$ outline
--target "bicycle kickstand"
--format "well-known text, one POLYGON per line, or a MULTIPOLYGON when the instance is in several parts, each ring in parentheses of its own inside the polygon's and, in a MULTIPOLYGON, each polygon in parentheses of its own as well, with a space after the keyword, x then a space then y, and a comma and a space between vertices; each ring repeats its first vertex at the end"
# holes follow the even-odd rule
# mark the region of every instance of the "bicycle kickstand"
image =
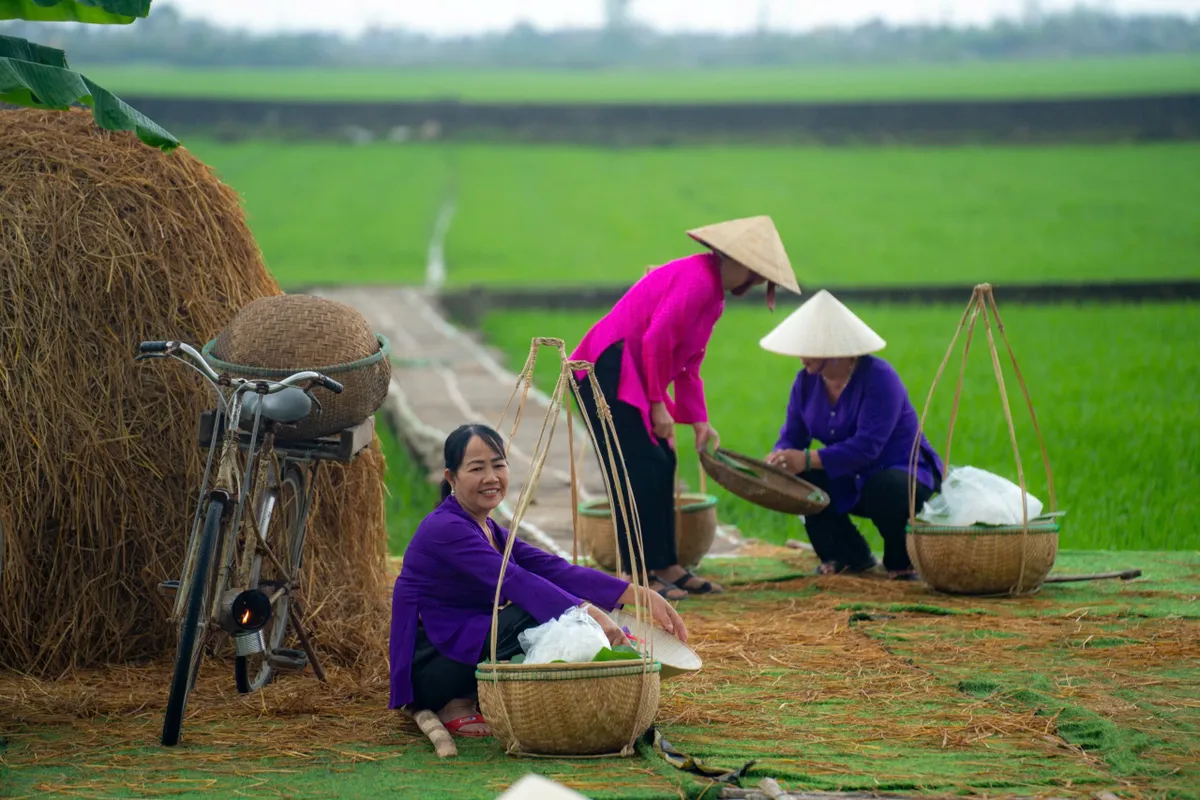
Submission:
POLYGON ((321 665, 316 652, 302 626, 300 616, 296 610, 297 602, 294 596, 288 610, 289 616, 316 676, 322 682, 327 682, 326 675, 321 665))

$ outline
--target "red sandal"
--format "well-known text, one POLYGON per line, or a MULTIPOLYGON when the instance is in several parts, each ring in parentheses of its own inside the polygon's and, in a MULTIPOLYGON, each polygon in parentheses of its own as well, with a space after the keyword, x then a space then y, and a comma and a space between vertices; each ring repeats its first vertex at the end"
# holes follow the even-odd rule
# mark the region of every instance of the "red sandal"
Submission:
POLYGON ((490 736, 490 733, 476 733, 460 732, 461 728, 467 725, 474 724, 487 724, 480 714, 473 714, 449 721, 444 723, 444 727, 452 734, 464 737, 479 738, 486 738, 490 736))

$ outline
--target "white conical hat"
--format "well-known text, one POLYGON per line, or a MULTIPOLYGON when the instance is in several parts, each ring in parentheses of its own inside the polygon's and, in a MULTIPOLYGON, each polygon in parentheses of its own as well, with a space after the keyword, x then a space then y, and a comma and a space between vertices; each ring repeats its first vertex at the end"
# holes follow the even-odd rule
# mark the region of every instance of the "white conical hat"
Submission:
POLYGON ((796 277, 778 232, 769 216, 756 216, 722 222, 686 231, 692 238, 733 258, 766 280, 784 287, 799 295, 801 291, 796 277))
POLYGON ((812 358, 838 358, 859 356, 885 348, 886 342, 855 314, 826 290, 820 290, 785 319, 772 331, 759 341, 763 349, 783 355, 812 358))
POLYGON ((529 773, 516 782, 506 791, 497 797, 497 800, 586 800, 586 797, 558 783, 533 773, 529 773))

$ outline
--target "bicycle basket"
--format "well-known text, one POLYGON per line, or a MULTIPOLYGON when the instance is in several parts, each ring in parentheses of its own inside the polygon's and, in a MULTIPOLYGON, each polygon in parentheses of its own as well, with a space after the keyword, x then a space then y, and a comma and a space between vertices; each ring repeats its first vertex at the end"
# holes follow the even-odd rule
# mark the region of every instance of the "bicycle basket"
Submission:
POLYGON ((342 383, 345 389, 338 395, 318 388, 313 391, 323 406, 293 425, 281 426, 276 435, 281 439, 310 439, 333 435, 366 419, 384 403, 391 377, 390 347, 386 338, 373 332, 364 316, 348 305, 309 294, 285 294, 258 299, 244 306, 219 335, 204 346, 203 355, 217 371, 240 377, 279 379, 302 370, 316 370, 342 383))

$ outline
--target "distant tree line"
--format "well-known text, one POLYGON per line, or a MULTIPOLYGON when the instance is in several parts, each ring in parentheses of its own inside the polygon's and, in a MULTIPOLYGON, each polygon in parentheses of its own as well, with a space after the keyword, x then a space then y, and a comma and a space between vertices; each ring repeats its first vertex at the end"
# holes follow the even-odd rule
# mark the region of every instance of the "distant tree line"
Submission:
POLYGON ((1200 53, 1200 16, 1161 14, 1121 15, 1088 7, 1032 18, 998 20, 985 26, 918 25, 892 26, 877 21, 856 26, 787 33, 766 29, 741 35, 665 34, 633 25, 545 33, 523 24, 504 32, 472 37, 438 38, 398 29, 373 29, 357 37, 323 33, 283 33, 260 35, 219 27, 199 19, 185 17, 165 2, 133 28, 15 22, 0 24, 0 35, 27 37, 69 52, 73 64, 151 63, 180 66, 271 67, 322 66, 357 67, 483 67, 592 69, 606 67, 668 68, 785 66, 789 65, 947 62, 1200 53))

